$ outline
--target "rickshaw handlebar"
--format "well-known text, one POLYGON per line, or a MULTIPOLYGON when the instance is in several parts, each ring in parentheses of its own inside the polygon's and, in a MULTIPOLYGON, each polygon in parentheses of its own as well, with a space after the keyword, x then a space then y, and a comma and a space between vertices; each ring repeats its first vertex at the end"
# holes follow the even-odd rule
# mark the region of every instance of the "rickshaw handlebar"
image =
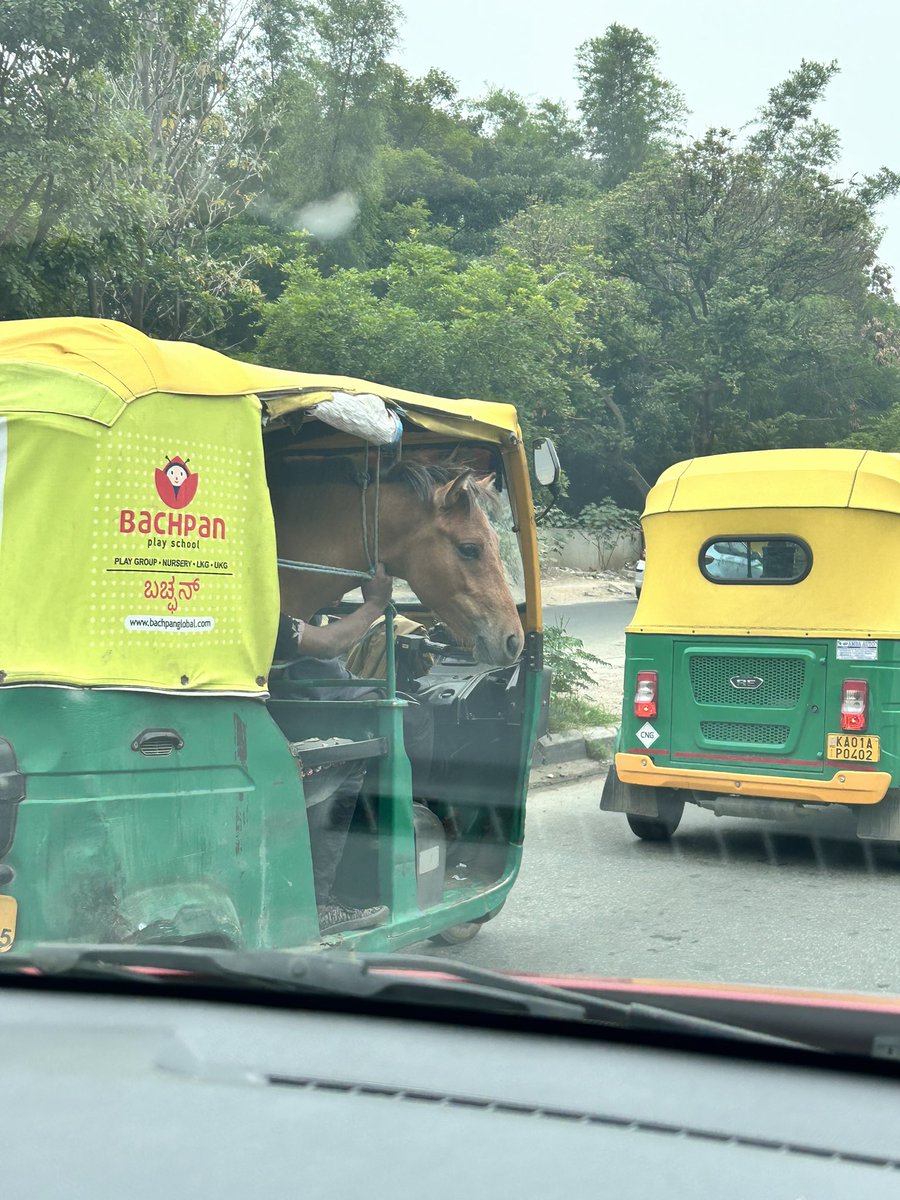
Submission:
POLYGON ((421 634, 398 635, 397 644, 405 649, 416 649, 420 651, 440 656, 449 656, 468 662, 475 662, 472 652, 463 648, 446 643, 435 641, 421 634))

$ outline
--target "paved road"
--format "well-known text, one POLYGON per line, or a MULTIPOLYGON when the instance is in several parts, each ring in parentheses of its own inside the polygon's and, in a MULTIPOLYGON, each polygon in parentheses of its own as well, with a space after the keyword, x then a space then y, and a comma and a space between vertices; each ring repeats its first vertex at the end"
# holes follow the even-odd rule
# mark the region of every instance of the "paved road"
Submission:
POLYGON ((624 646, 624 629, 633 617, 636 605, 636 599, 598 601, 566 605, 546 606, 544 610, 545 627, 561 621, 565 623, 567 634, 580 638, 589 651, 603 658, 609 658, 611 649, 617 646, 620 640, 624 646))
POLYGON ((430 947, 428 951, 499 969, 731 981, 900 992, 900 866, 889 853, 851 840, 845 816, 839 812, 809 818, 810 823, 787 828, 772 823, 719 818, 689 805, 679 831, 668 845, 641 842, 632 835, 623 816, 598 812, 601 779, 596 778, 533 794, 529 801, 523 870, 502 913, 471 942, 459 947, 430 947))

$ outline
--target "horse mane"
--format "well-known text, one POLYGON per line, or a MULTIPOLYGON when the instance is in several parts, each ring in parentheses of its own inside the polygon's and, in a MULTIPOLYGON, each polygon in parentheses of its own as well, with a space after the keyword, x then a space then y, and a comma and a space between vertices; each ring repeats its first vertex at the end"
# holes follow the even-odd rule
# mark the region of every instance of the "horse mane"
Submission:
MULTIPOLYGON (((433 502, 437 488, 467 474, 472 476, 472 490, 481 507, 489 510, 497 499, 492 490, 478 484, 471 467, 462 462, 447 461, 440 463, 428 462, 414 457, 399 460, 381 473, 381 483, 387 485, 394 484, 408 488, 426 507, 433 502)), ((303 460, 303 482, 359 484, 360 464, 349 456, 341 454, 320 459, 303 460)), ((296 477, 297 462, 287 457, 269 464, 268 473, 270 482, 286 482, 296 477)))
POLYGON ((425 504, 432 502, 437 487, 452 481, 471 470, 459 464, 429 463, 412 459, 405 459, 393 465, 382 477, 382 484, 399 484, 407 487, 425 504))
POLYGON ((479 484, 472 474, 472 469, 464 464, 456 463, 430 463, 414 459, 404 459, 392 466, 382 477, 382 484, 399 484, 408 488, 426 505, 431 504, 438 487, 465 475, 471 476, 472 488, 478 503, 486 511, 493 508, 497 498, 491 490, 479 484))

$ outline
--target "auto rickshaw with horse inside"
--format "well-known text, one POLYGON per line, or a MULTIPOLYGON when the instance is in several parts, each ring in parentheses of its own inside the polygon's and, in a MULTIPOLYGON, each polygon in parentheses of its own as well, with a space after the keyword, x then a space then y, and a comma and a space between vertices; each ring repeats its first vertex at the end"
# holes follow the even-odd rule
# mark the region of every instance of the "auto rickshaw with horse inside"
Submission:
POLYGON ((283 371, 239 362, 197 345, 156 341, 117 322, 83 318, 8 322, 0 333, 0 951, 47 942, 168 943, 273 949, 322 944, 388 950, 429 938, 457 941, 470 937, 501 908, 520 868, 529 764, 548 682, 543 664, 538 562, 529 468, 514 408, 501 403, 440 399, 356 380, 283 371), (295 656, 272 657, 284 621, 321 623, 347 613, 346 595, 376 576, 380 565, 412 590, 395 596, 355 654, 356 674, 325 661, 298 673, 295 656), (344 904, 385 913, 371 928, 323 929, 314 882, 313 806, 348 769, 356 782, 334 885, 344 904), (411 709, 434 726, 430 761, 417 784, 405 738, 411 709))
POLYGON ((900 604, 895 549, 900 547, 900 455, 849 449, 802 449, 738 453, 688 460, 666 470, 648 496, 642 520, 649 555, 642 594, 626 636, 625 695, 617 753, 602 794, 601 809, 625 814, 635 835, 654 840, 670 838, 679 824, 686 801, 723 816, 792 820, 839 805, 853 815, 859 839, 900 844, 900 604))

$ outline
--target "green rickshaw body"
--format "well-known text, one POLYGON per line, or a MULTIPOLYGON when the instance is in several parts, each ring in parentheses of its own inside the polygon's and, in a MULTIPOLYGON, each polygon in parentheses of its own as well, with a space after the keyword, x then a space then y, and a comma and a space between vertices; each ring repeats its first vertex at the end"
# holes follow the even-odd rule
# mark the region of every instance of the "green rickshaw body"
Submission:
POLYGON ((622 723, 615 763, 601 806, 627 815, 638 836, 665 837, 675 830, 685 801, 723 815, 789 820, 837 804, 850 806, 860 838, 900 841, 900 623, 893 549, 900 546, 900 456, 853 450, 804 450, 723 455, 676 465, 663 475, 649 496, 643 520, 647 549, 644 590, 627 635, 622 723))
MULTIPOLYGON (((8 322, 0 336, 0 952, 45 941, 197 943, 250 948, 284 948, 320 943, 303 782, 291 742, 337 735, 378 742, 385 750, 367 769, 367 793, 377 798, 355 844, 354 866, 370 881, 370 897, 391 907, 391 922, 377 929, 329 936, 326 942, 384 949, 414 942, 498 910, 515 878, 521 855, 527 775, 542 691, 538 594, 530 590, 531 654, 521 665, 515 718, 503 724, 508 771, 498 809, 484 808, 478 828, 495 828, 489 875, 444 886, 439 903, 419 907, 413 801, 402 728, 403 699, 389 695, 370 700, 326 703, 295 696, 269 679, 279 611, 274 521, 266 482, 260 394, 303 407, 312 379, 234 362, 198 347, 157 343, 111 321, 8 322)), ((510 442, 502 453, 513 469, 526 559, 534 536, 527 473, 510 442)), ((436 401, 423 397, 423 422, 453 422, 436 401)))

